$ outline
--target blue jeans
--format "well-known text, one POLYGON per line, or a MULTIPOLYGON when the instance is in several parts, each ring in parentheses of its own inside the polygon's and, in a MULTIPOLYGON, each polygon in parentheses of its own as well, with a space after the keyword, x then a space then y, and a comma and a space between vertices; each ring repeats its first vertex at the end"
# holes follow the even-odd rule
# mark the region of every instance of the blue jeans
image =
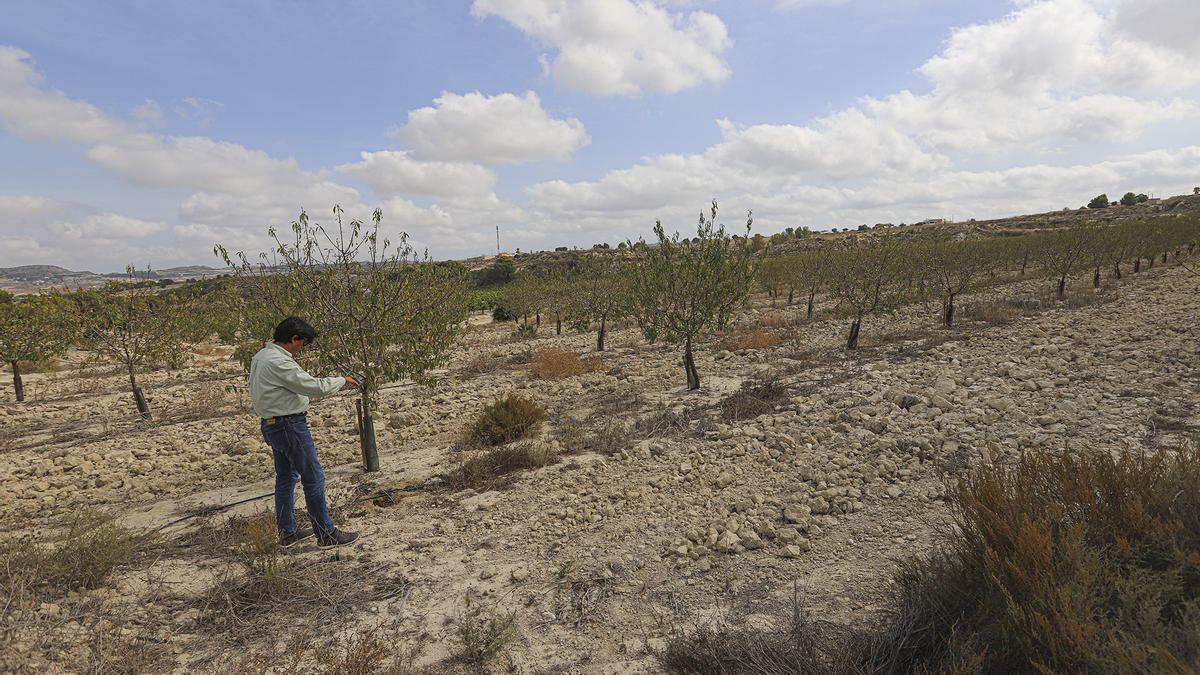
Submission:
POLYGON ((315 533, 319 537, 329 536, 335 528, 327 508, 325 494, 325 478, 305 416, 299 415, 278 419, 270 426, 264 419, 261 423, 262 434, 268 445, 272 448, 275 468, 275 510, 278 529, 282 536, 297 532, 294 508, 294 491, 296 480, 300 481, 303 487, 308 515, 315 533))

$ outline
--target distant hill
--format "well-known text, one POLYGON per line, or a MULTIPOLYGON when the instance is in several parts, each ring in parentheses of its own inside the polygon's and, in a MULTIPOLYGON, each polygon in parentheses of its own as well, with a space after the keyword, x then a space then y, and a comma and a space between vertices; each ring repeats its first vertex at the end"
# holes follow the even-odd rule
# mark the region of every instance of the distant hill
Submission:
MULTIPOLYGON (((107 281, 125 278, 125 273, 110 273, 100 274, 89 271, 75 271, 54 265, 26 265, 0 269, 0 289, 22 292, 35 292, 39 289, 58 286, 83 287, 99 286, 107 281)), ((168 279, 175 281, 213 277, 222 274, 225 270, 199 265, 201 266, 184 266, 150 271, 148 278, 157 280, 168 279)))
POLYGON ((11 268, 0 268, 0 277, 21 281, 33 281, 62 279, 82 275, 96 276, 89 272, 76 272, 54 265, 25 265, 11 268))

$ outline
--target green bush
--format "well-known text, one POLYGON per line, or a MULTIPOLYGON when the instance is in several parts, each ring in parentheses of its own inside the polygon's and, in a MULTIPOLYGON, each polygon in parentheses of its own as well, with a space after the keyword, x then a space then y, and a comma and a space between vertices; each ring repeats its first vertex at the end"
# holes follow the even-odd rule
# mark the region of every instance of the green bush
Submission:
POLYGON ((469 443, 487 446, 496 446, 523 438, 537 430, 545 418, 545 412, 541 407, 529 400, 512 394, 509 394, 486 407, 467 431, 465 440, 469 443))
POLYGON ((469 306, 470 311, 481 311, 492 310, 499 306, 503 298, 503 293, 502 289, 490 288, 488 289, 476 289, 472 291, 469 306))

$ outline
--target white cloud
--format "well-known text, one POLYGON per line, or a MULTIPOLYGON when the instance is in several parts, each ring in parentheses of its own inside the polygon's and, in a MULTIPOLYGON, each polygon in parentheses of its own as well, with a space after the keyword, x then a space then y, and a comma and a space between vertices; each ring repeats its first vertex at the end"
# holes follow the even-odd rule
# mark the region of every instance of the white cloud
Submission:
POLYGON ((14 267, 35 264, 58 264, 61 258, 57 251, 45 248, 34 238, 27 236, 0 236, 0 267, 14 267))
POLYGON ((16 230, 62 216, 76 210, 76 206, 62 201, 42 196, 23 194, 0 194, 0 230, 16 230))
POLYGON ((163 116, 161 107, 156 100, 147 98, 144 102, 131 111, 131 116, 142 121, 155 124, 161 122, 163 116))
POLYGON ((644 91, 674 93, 710 82, 722 82, 730 76, 730 69, 721 56, 731 45, 725 25, 717 16, 703 11, 673 12, 655 3, 641 0, 474 0, 471 11, 477 18, 500 17, 557 52, 552 58, 544 57, 543 64, 560 85, 598 95, 635 95, 644 91))
POLYGON ((7 131, 16 137, 28 140, 46 140, 58 142, 93 143, 121 132, 122 126, 98 108, 85 102, 70 99, 60 91, 41 87, 42 76, 36 71, 30 54, 18 48, 0 45, 0 122, 7 131))
POLYGON ((78 222, 55 222, 49 228, 55 235, 68 239, 78 240, 83 239, 93 241, 97 239, 121 239, 140 238, 159 233, 167 229, 166 224, 133 218, 113 213, 100 213, 91 215, 78 222))
POLYGON ((822 7, 846 4, 850 0, 776 0, 776 7, 782 10, 805 9, 815 7, 822 7))
MULTIPOLYGON (((600 237, 634 235, 660 216, 686 228, 696 210, 717 196, 735 213, 752 208, 762 227, 841 225, 943 215, 998 215, 1075 206, 1101 191, 1184 190, 1200 169, 1200 149, 1191 145, 1174 151, 1137 152, 1101 161, 1054 167, 1039 158, 1067 153, 1102 154, 1115 143, 1129 144, 1155 125, 1196 117, 1200 54, 1191 41, 1152 43, 1116 24, 1135 5, 1129 0, 1097 0, 1024 0, 1009 17, 953 31, 943 50, 920 68, 932 85, 928 94, 904 91, 883 99, 864 99, 861 104, 803 124, 740 125, 720 119, 721 141, 699 153, 652 156, 629 168, 610 171, 594 181, 547 181, 526 188, 532 211, 542 223, 566 223, 600 237), (982 155, 1010 168, 992 172, 963 170, 963 164, 978 164, 982 155), (1149 65, 1173 60, 1180 64, 1166 76, 1149 65)), ((1152 0, 1159 10, 1178 9, 1177 17, 1197 11, 1177 0, 1152 0)))
POLYGON ((816 180, 849 178, 881 173, 902 172, 908 174, 923 174, 943 168, 947 163, 947 159, 926 152, 911 137, 873 119, 856 109, 850 109, 815 121, 811 126, 777 125, 768 124, 740 127, 727 120, 718 120, 722 133, 722 142, 708 151, 708 162, 733 163, 752 169, 759 167, 786 173, 804 173, 816 180))
POLYGON ((509 93, 492 96, 472 92, 462 95, 444 93, 434 101, 434 106, 410 111, 406 125, 393 134, 413 147, 413 157, 424 160, 473 161, 491 165, 511 164, 550 159, 563 160, 591 141, 583 125, 578 119, 555 120, 543 109, 539 97, 531 91, 519 96, 509 93))
POLYGON ((361 152, 362 162, 337 166, 337 171, 359 176, 379 195, 392 196, 401 194, 446 197, 486 194, 492 191, 496 182, 495 174, 483 166, 462 162, 416 161, 408 153, 401 151, 361 152))

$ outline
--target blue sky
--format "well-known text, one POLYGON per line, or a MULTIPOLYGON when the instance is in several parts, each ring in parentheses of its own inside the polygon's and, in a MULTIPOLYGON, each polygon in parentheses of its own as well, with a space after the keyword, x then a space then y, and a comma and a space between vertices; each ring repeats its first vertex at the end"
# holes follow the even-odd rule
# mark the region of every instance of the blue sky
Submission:
POLYGON ((388 227, 405 231, 438 258, 486 254, 500 224, 507 249, 589 244, 645 235, 656 218, 685 229, 708 199, 719 198, 730 222, 753 208, 760 230, 910 220, 933 216, 981 217, 1077 205, 1099 191, 1179 192, 1200 180, 1197 117, 1200 51, 1182 25, 1200 26, 1200 9, 1190 0, 880 1, 479 0, 456 2, 0 2, 0 153, 0 265, 47 263, 109 271, 126 265, 210 263, 213 242, 258 251, 268 225, 284 223, 302 207, 323 216, 336 200, 357 216, 382 205, 388 227))

